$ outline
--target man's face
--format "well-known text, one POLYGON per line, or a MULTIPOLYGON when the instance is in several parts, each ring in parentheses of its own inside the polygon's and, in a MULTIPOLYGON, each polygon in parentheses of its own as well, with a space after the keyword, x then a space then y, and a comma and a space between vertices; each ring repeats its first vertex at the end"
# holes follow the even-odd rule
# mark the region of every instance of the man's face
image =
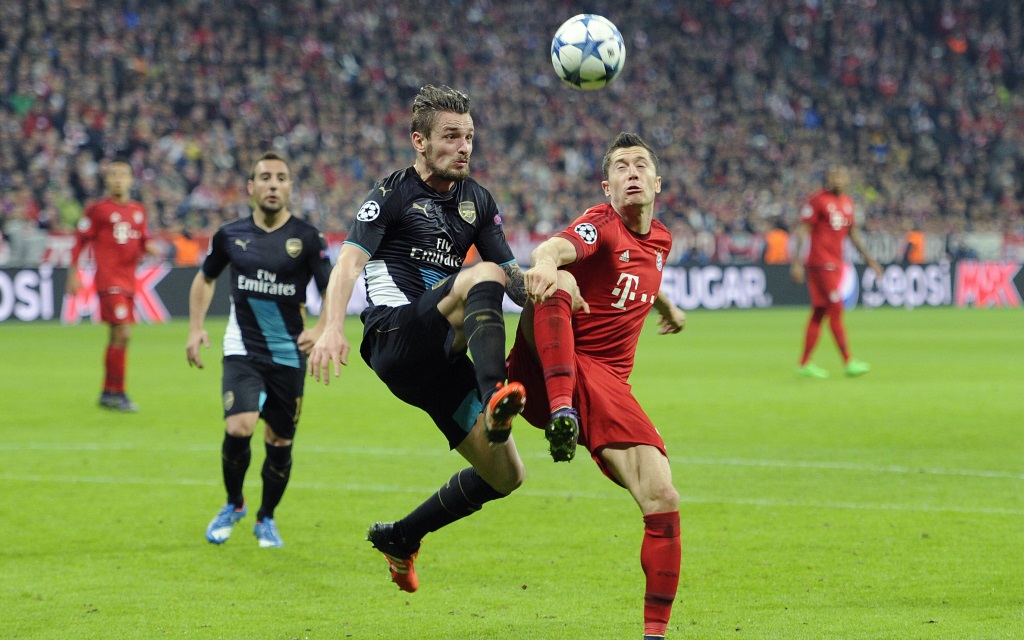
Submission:
POLYGON ((617 149, 611 153, 607 179, 601 183, 615 210, 622 212, 625 208, 652 204, 661 189, 661 177, 657 175, 655 164, 649 153, 645 148, 637 146, 617 149))
POLYGON ((846 191, 850 183, 850 176, 848 171, 843 168, 836 168, 828 171, 826 175, 826 185, 827 189, 836 193, 841 193, 846 191))
POLYGON ((108 189, 111 195, 117 198, 126 197, 130 192, 133 181, 133 176, 130 167, 126 164, 119 162, 109 165, 105 178, 108 189))
POLYGON ((453 181, 465 179, 470 174, 470 158, 473 147, 474 127, 472 117, 468 114, 458 114, 450 112, 441 112, 428 137, 423 141, 423 153, 428 170, 436 177, 453 181))
POLYGON ((248 191, 253 200, 256 207, 269 214, 274 214, 286 207, 290 198, 292 187, 292 181, 287 164, 280 160, 261 160, 255 167, 254 177, 248 182, 248 191))

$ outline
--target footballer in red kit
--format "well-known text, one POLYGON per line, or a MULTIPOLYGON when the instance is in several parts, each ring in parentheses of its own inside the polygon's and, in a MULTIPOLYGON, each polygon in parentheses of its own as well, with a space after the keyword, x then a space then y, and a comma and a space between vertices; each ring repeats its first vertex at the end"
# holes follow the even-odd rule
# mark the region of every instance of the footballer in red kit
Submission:
MULTIPOLYGON (((565 230, 554 235, 573 244, 578 259, 562 268, 575 277, 580 297, 588 303, 589 312, 571 316, 577 367, 586 370, 587 388, 577 384, 576 395, 593 390, 591 402, 572 402, 587 428, 580 432, 579 442, 592 451, 613 442, 629 441, 653 445, 664 452, 664 444, 656 429, 629 393, 627 381, 632 370, 639 335, 659 293, 665 259, 671 248, 671 234, 661 222, 654 220, 648 233, 641 237, 627 229, 611 205, 605 204, 591 208, 565 230), (628 396, 624 403, 618 392, 624 390, 628 396), (588 365, 592 360, 596 365, 593 369, 588 365)), ((528 402, 523 414, 531 424, 545 425, 550 417, 546 390, 539 384, 535 402, 528 402)), ((509 379, 524 382, 524 377, 517 372, 510 374, 509 379)), ((599 456, 594 460, 605 469, 599 456)))
POLYGON ((812 196, 800 211, 801 222, 810 226, 810 244, 807 262, 809 272, 807 279, 812 306, 827 306, 830 302, 839 300, 839 283, 843 260, 843 243, 854 223, 854 207, 852 199, 844 193, 836 194, 826 190, 822 190, 812 196))
POLYGON ((139 408, 125 394, 126 351, 134 321, 134 295, 136 288, 136 268, 147 251, 149 238, 146 212, 141 204, 129 199, 133 180, 131 167, 126 162, 114 161, 109 164, 105 176, 107 193, 105 198, 88 206, 78 224, 68 273, 67 294, 75 296, 81 286, 78 270, 79 259, 87 246, 92 248, 96 270, 94 282, 100 302, 100 316, 102 321, 110 326, 109 341, 104 359, 105 371, 103 390, 99 401, 102 406, 120 411, 135 412, 139 408))
POLYGON ((828 371, 810 361, 820 334, 820 327, 825 316, 829 316, 831 329, 841 355, 847 376, 856 376, 866 374, 871 369, 867 363, 854 359, 850 355, 845 329, 842 320, 843 303, 839 289, 843 264, 844 243, 848 237, 854 247, 864 256, 869 266, 880 276, 881 268, 875 260, 868 255, 855 224, 853 199, 845 192, 851 179, 846 168, 837 167, 827 170, 825 188, 812 195, 800 211, 801 225, 796 234, 796 245, 791 271, 792 278, 799 283, 806 279, 812 307, 812 313, 805 331, 804 348, 797 373, 803 377, 828 378, 828 371), (800 262, 803 243, 807 237, 810 242, 805 267, 800 262))
POLYGON ((610 203, 590 208, 565 229, 542 243, 531 253, 531 268, 523 275, 530 299, 523 310, 508 362, 508 378, 524 384, 527 400, 523 415, 534 426, 544 429, 554 461, 572 461, 577 444, 584 446, 606 476, 629 491, 642 511, 644 536, 639 553, 646 580, 644 603, 644 639, 664 638, 678 586, 681 557, 679 504, 663 439, 634 396, 629 382, 639 337, 652 308, 660 314, 660 334, 678 333, 685 325, 685 313, 660 292, 663 268, 671 247, 671 235, 663 224, 653 219, 655 197, 661 188, 657 155, 637 134, 619 133, 604 158, 602 186, 610 203))

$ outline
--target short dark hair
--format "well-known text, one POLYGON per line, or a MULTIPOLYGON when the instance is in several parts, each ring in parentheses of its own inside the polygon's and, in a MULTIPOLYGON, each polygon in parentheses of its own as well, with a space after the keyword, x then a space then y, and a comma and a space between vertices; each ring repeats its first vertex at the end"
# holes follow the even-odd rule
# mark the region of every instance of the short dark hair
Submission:
POLYGON ((604 178, 607 179, 611 162, 611 154, 617 149, 633 147, 641 147, 647 150, 654 164, 656 173, 659 168, 659 160, 653 149, 637 134, 629 132, 620 132, 613 141, 609 147, 603 159, 602 168, 604 178))
POLYGON ((289 175, 291 175, 291 171, 290 166, 286 158, 276 152, 268 151, 262 154, 253 164, 250 174, 249 179, 254 181, 256 174, 256 166, 261 162, 265 160, 277 160, 283 162, 288 169, 289 175))
POLYGON ((413 113, 410 129, 410 133, 418 132, 428 137, 437 119, 438 112, 451 112, 459 114, 469 114, 471 101, 468 95, 462 92, 446 86, 436 87, 432 85, 423 86, 414 99, 412 107, 413 113))

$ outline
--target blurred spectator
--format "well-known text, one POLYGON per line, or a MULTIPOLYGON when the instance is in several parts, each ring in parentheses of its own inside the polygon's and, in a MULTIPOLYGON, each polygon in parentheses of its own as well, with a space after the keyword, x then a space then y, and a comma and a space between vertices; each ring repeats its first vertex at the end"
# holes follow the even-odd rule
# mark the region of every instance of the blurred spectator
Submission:
POLYGON ((46 246, 46 233, 39 226, 40 207, 30 189, 17 179, 13 187, 0 202, 3 212, 3 233, 8 249, 6 263, 11 266, 33 266, 40 263, 46 246))
POLYGON ((141 0, 125 5, 86 0, 3 2, 0 21, 0 192, 21 176, 43 209, 43 225, 65 230, 70 212, 57 203, 68 194, 80 205, 101 195, 97 177, 102 162, 119 154, 131 158, 138 198, 151 213, 156 234, 188 221, 199 235, 248 212, 244 188, 234 176, 253 161, 252 150, 274 149, 294 160, 295 211, 328 231, 345 233, 373 178, 408 164, 408 98, 425 83, 445 83, 469 92, 479 114, 475 174, 494 189, 505 222, 544 233, 568 223, 593 196, 604 142, 620 130, 635 130, 664 150, 660 220, 688 222, 695 237, 714 232, 716 223, 728 235, 721 248, 697 251, 716 260, 750 260, 761 233, 777 219, 792 227, 803 196, 819 183, 824 166, 836 162, 859 168, 852 188, 873 233, 902 235, 905 221, 999 232, 1016 223, 1024 196, 1024 21, 1020 2, 931 0, 798 2, 646 0, 601 9, 622 31, 629 54, 623 75, 603 91, 577 93, 556 80, 547 55, 550 35, 565 17, 545 3, 440 2, 426 14, 416 0, 394 0, 385 7, 348 0, 284 0, 169 3, 141 0))
POLYGON ((921 229, 915 225, 908 230, 905 235, 905 247, 903 255, 903 264, 921 264, 925 263, 925 235, 921 229))
POLYGON ((170 257, 174 265, 179 266, 196 266, 200 264, 203 257, 203 247, 193 236, 191 229, 178 223, 171 232, 171 238, 172 248, 170 257))
POLYGON ((767 264, 782 264, 787 265, 791 263, 790 246, 790 237, 786 225, 782 221, 777 219, 772 229, 765 234, 765 250, 763 258, 763 262, 767 264))

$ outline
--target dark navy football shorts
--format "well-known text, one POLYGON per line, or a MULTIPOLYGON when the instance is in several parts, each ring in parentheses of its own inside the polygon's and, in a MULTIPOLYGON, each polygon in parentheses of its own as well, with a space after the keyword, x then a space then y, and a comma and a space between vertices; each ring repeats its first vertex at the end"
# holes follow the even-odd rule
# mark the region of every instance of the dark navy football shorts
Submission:
POLYGON ((450 447, 455 449, 469 433, 483 408, 478 391, 474 366, 466 353, 451 354, 450 350, 454 337, 454 330, 448 321, 437 309, 437 304, 451 289, 455 277, 449 277, 411 303, 400 307, 373 306, 363 312, 364 333, 360 351, 362 357, 396 397, 427 412, 448 440, 450 447))
POLYGON ((258 412, 264 421, 278 437, 293 440, 300 416, 305 380, 305 368, 288 367, 271 362, 257 361, 244 356, 228 356, 223 359, 222 396, 225 417, 246 412, 258 412))

